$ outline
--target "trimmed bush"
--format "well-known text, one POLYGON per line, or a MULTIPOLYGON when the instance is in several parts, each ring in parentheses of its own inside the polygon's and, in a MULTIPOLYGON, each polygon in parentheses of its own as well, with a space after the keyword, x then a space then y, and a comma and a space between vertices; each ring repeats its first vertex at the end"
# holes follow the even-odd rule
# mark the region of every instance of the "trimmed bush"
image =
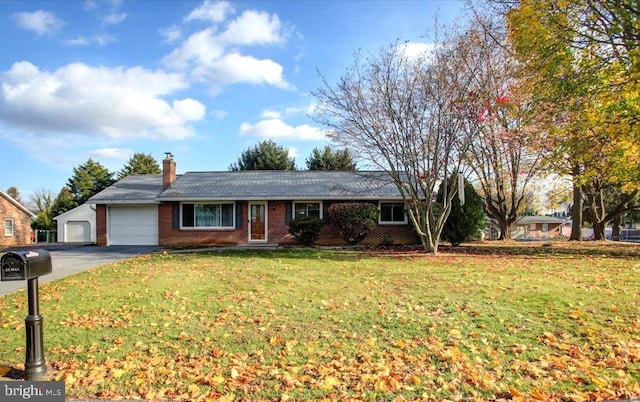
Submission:
POLYGON ((307 246, 312 246, 318 238, 321 230, 324 225, 324 221, 316 217, 301 215, 292 220, 289 226, 289 232, 295 240, 300 242, 307 246))
POLYGON ((355 245, 362 241, 378 224, 378 208, 372 204, 364 203, 337 203, 331 205, 328 212, 328 217, 329 223, 337 229, 341 235, 342 239, 346 241, 348 245, 355 245))

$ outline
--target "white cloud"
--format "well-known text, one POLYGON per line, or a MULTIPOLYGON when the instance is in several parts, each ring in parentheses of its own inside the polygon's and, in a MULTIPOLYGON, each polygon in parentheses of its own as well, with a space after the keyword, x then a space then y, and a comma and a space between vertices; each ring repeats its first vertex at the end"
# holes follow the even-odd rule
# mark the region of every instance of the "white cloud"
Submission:
POLYGON ((40 35, 54 32, 61 28, 64 23, 56 17, 53 13, 41 10, 38 10, 34 12, 21 12, 13 14, 13 18, 18 27, 27 30, 33 31, 40 35))
POLYGON ((215 109, 217 110, 212 110, 210 113, 215 119, 219 121, 224 119, 228 114, 228 112, 224 110, 215 109))
POLYGON ((167 43, 173 43, 182 37, 182 33, 180 28, 175 25, 173 25, 167 28, 163 29, 162 28, 159 32, 167 43))
POLYGON ((172 102, 173 108, 177 115, 182 117, 186 121, 195 121, 200 120, 204 117, 206 113, 206 109, 204 105, 198 101, 190 98, 185 98, 187 99, 175 100, 172 102))
POLYGON ((291 158, 296 158, 298 155, 298 148, 294 147, 289 147, 288 150, 288 156, 291 158))
POLYGON ((222 86, 237 83, 267 84, 286 89, 291 88, 282 76, 283 70, 282 66, 272 60, 266 59, 260 60, 250 56, 244 56, 237 53, 231 53, 224 56, 220 59, 207 65, 203 65, 196 67, 193 71, 194 77, 211 83, 212 90, 216 92, 220 90, 222 86))
POLYGON ((204 104, 192 99, 174 99, 169 103, 164 99, 176 91, 186 88, 187 84, 180 74, 148 70, 140 67, 124 68, 93 67, 80 63, 73 63, 52 72, 43 71, 29 62, 18 62, 0 76, 0 121, 9 126, 39 135, 64 134, 73 134, 116 139, 137 138, 181 139, 193 135, 190 123, 202 119, 206 113, 204 104))
MULTIPOLYGON (((272 45, 284 41, 286 36, 281 23, 277 15, 253 10, 248 10, 226 24, 226 19, 233 10, 231 4, 224 2, 216 3, 205 1, 201 6, 194 10, 186 17, 184 21, 201 20, 215 23, 206 28, 192 34, 162 60, 164 65, 172 69, 185 72, 194 80, 209 83, 212 94, 217 94, 227 85, 238 83, 263 84, 289 89, 293 87, 284 80, 282 65, 272 60, 264 58, 260 59, 250 55, 243 54, 239 47, 272 45)), ((173 31, 168 29, 164 31, 165 38, 175 38, 170 36, 173 31)))
POLYGON ((66 40, 66 43, 73 46, 85 46, 90 44, 91 40, 88 38, 84 36, 79 36, 74 38, 66 40))
POLYGON ((261 12, 253 10, 247 10, 239 17, 230 23, 226 31, 221 34, 221 38, 225 43, 246 45, 263 44, 271 44, 280 42, 284 39, 281 34, 282 28, 280 21, 277 15, 271 15, 266 12, 261 12))
POLYGON ((260 117, 266 119, 280 119, 284 116, 281 115, 283 114, 278 111, 271 109, 266 109, 261 113, 260 117))
POLYGON ((224 53, 224 45, 216 36, 216 27, 211 27, 194 34, 184 41, 180 47, 176 49, 170 54, 164 57, 163 62, 168 67, 179 70, 187 69, 191 65, 208 65, 219 59, 224 53))
POLYGON ((127 14, 125 13, 111 13, 103 18, 103 22, 106 24, 111 25, 115 25, 119 24, 127 18, 127 14))
POLYGON ((312 102, 307 105, 296 106, 292 106, 286 107, 281 111, 273 109, 266 109, 262 111, 260 117, 264 119, 281 119, 284 117, 296 115, 308 115, 312 114, 317 108, 317 104, 314 102, 312 102))
POLYGON ((65 41, 68 45, 77 46, 85 46, 93 44, 97 44, 103 46, 107 44, 115 41, 115 37, 105 34, 98 35, 94 35, 87 37, 83 36, 79 36, 65 41))
POLYGON ((294 106, 285 108, 285 113, 288 117, 290 115, 301 114, 308 115, 313 114, 316 109, 317 109, 317 104, 314 102, 312 102, 305 106, 294 106))
POLYGON ((273 119, 262 120, 254 125, 247 123, 242 123, 238 132, 242 135, 254 136, 262 138, 271 138, 299 140, 326 140, 325 131, 305 124, 297 126, 292 126, 279 119, 271 118, 273 119))
POLYGON ((88 11, 95 9, 97 6, 94 0, 86 0, 83 4, 83 8, 88 11))
POLYGON ((399 45, 399 49, 404 52, 405 56, 411 59, 415 59, 420 57, 427 58, 430 56, 431 52, 435 49, 436 45, 433 43, 417 43, 407 42, 399 45))
POLYGON ((230 13, 231 15, 234 11, 232 4, 226 1, 215 1, 205 0, 201 6, 193 10, 184 20, 187 22, 197 20, 211 22, 221 22, 225 20, 230 13))
POLYGON ((91 151, 91 158, 101 159, 122 160, 127 160, 133 155, 133 151, 131 149, 113 148, 101 148, 103 149, 98 149, 91 151))

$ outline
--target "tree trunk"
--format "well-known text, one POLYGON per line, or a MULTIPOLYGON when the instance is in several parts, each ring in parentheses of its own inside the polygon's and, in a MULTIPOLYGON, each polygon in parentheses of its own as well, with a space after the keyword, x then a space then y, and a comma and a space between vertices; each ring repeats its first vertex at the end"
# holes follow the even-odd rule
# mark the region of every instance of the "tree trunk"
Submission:
POLYGON ((572 220, 572 226, 571 235, 569 240, 582 241, 582 210, 583 206, 581 185, 580 187, 575 181, 576 168, 574 168, 573 173, 574 173, 573 192, 572 220))
POLYGON ((419 234, 418 237, 419 237, 425 253, 436 255, 438 251, 438 241, 433 241, 433 238, 430 238, 430 236, 419 234))
POLYGON ((500 219, 498 223, 499 224, 500 234, 498 240, 504 240, 511 239, 511 224, 507 221, 509 220, 504 220, 500 219))
POLYGON ((620 241, 621 228, 622 220, 621 216, 617 216, 617 217, 613 219, 612 224, 613 225, 612 230, 612 240, 616 241, 620 241))
POLYGON ((599 221, 597 221, 593 223, 594 235, 594 240, 605 240, 605 230, 606 226, 603 222, 599 221))
POLYGON ((425 252, 436 255, 438 251, 439 239, 440 232, 432 233, 433 227, 424 223, 427 218, 425 216, 429 214, 420 208, 410 206, 407 211, 410 219, 417 233, 425 252), (422 217, 422 219, 418 218, 422 217))
POLYGON ((586 188, 583 188, 583 194, 586 194, 587 207, 590 214, 594 232, 594 240, 605 240, 605 235, 606 222, 604 215, 604 210, 602 190, 590 190, 586 188))

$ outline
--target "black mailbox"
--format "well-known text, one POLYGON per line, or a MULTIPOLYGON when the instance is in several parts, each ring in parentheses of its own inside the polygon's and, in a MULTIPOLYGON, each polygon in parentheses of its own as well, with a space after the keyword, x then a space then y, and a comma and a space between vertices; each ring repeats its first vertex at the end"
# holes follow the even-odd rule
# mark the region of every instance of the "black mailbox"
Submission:
POLYGON ((0 262, 0 281, 12 281, 33 279, 51 273, 52 271, 52 266, 50 253, 46 250, 38 249, 39 250, 18 251, 8 252, 1 257, 0 262))

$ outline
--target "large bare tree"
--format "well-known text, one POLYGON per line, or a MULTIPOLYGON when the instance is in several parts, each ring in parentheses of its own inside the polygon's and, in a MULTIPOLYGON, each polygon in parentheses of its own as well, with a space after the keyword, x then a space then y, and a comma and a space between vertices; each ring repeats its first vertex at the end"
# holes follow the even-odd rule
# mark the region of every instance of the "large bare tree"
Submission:
POLYGON ((484 50, 485 62, 477 72, 478 79, 485 83, 484 91, 476 94, 474 101, 477 112, 477 123, 480 130, 467 154, 467 164, 473 172, 486 206, 487 215, 498 227, 500 232, 499 239, 510 239, 511 227, 528 206, 533 183, 542 173, 547 146, 542 125, 538 123, 545 110, 544 106, 533 102, 530 95, 529 81, 519 78, 519 67, 508 46, 506 31, 500 17, 476 14, 470 32, 475 32, 475 44, 484 50))
POLYGON ((470 108, 469 94, 482 90, 483 83, 478 81, 476 73, 483 62, 483 49, 476 47, 468 34, 453 34, 433 45, 432 50, 419 56, 411 56, 406 44, 396 42, 364 58, 357 53, 353 64, 334 86, 323 77, 324 86, 314 93, 320 104, 316 120, 330 129, 329 137, 336 142, 349 148, 369 165, 388 173, 403 197, 406 211, 420 238, 426 252, 437 254, 440 235, 451 208, 451 202, 457 190, 455 185, 445 186, 442 202, 436 202, 436 193, 441 182, 454 183, 448 179, 459 172, 467 149, 477 131, 474 113, 470 108))

